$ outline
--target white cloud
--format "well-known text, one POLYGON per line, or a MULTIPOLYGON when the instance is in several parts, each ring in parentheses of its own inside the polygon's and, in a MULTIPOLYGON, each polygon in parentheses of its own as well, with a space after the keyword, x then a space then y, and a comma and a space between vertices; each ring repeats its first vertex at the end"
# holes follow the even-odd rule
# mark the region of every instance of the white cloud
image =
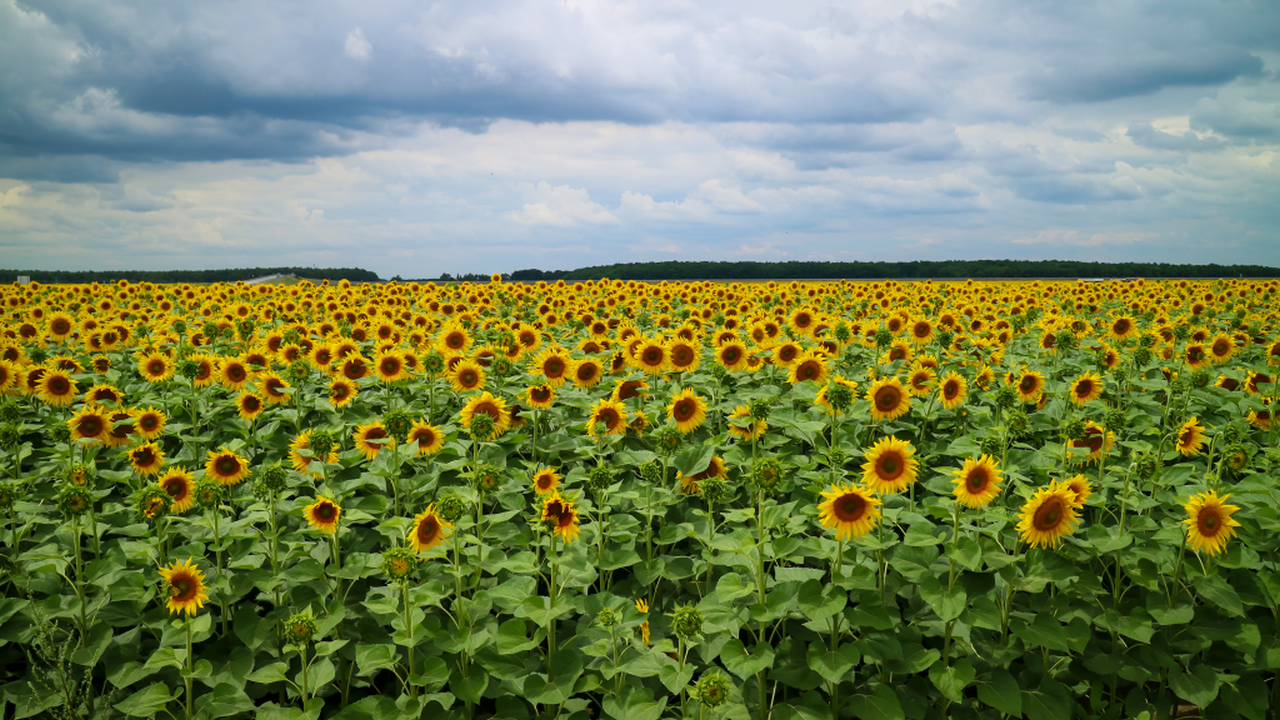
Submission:
POLYGON ((368 60, 372 53, 372 46, 365 36, 361 27, 357 26, 347 35, 344 44, 344 54, 350 58, 360 60, 368 60))
POLYGON ((534 197, 534 201, 525 203, 520 211, 510 214, 510 218, 515 222, 526 225, 550 225, 560 227, 569 227, 582 223, 597 225, 618 222, 618 218, 600 205, 590 200, 588 192, 584 189, 571 187, 567 185, 553 187, 548 182, 540 182, 525 193, 534 197))

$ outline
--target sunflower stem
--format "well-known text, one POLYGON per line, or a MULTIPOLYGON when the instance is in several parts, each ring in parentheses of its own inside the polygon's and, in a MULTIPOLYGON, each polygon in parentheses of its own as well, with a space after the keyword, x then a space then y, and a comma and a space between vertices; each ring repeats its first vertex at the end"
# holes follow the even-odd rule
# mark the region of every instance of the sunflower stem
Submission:
MULTIPOLYGON (((220 528, 218 507, 214 507, 211 512, 215 546, 215 552, 219 581, 224 577, 222 545, 220 535, 220 528)), ((219 601, 221 620, 221 636, 226 637, 229 631, 228 606, 225 593, 219 592, 219 601)))
POLYGON ((414 625, 412 621, 406 580, 401 580, 400 585, 401 594, 404 610, 404 625, 408 634, 406 682, 406 691, 412 699, 417 697, 417 686, 411 682, 414 670, 414 625))
POLYGON ((554 614, 554 608, 557 598, 557 561, 558 557, 557 548, 557 536, 553 531, 550 538, 550 551, 548 555, 549 567, 549 585, 548 590, 549 594, 551 615, 548 622, 547 633, 548 641, 547 668, 548 680, 552 674, 552 657, 556 649, 556 640, 555 636, 556 622, 554 614))
POLYGON ((306 650, 306 640, 299 646, 299 650, 301 662, 301 689, 300 698, 303 709, 305 710, 308 698, 308 664, 306 650))
POLYGON ((191 623, 192 616, 189 611, 184 621, 186 640, 186 656, 185 661, 186 667, 185 680, 185 708, 187 720, 191 720, 193 716, 193 689, 194 673, 193 650, 193 631, 191 623))

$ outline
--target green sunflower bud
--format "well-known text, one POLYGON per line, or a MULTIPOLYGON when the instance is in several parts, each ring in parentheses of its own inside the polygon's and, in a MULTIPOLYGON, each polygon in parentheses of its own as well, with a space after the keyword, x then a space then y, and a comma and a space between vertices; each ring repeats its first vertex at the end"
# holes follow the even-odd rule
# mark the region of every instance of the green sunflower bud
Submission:
POLYGON ((675 611, 671 614, 673 630, 680 639, 689 642, 695 638, 701 633, 703 624, 703 616, 695 606, 689 605, 681 605, 676 607, 675 611))

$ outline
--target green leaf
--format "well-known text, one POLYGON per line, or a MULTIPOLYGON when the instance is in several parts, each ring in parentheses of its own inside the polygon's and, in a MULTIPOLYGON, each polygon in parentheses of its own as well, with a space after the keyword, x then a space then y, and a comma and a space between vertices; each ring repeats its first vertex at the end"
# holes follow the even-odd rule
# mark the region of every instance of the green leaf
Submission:
MULTIPOLYGON (((322 658, 317 661, 309 662, 308 673, 308 682, 312 691, 318 693, 319 690, 333 681, 336 675, 336 670, 332 661, 328 658, 322 658)), ((301 683, 299 679, 295 679, 295 682, 301 683)))
POLYGON ((603 699, 602 706, 605 714, 615 720, 659 720, 666 707, 668 697, 663 697, 654 702, 652 690, 628 686, 624 686, 621 696, 608 695, 603 699))
POLYGON ((137 717, 150 717, 155 715, 169 702, 173 699, 170 689, 162 683, 155 683, 146 688, 135 693, 123 701, 114 705, 114 708, 128 716, 137 717))
POLYGON ((753 675, 772 666, 774 658, 774 649, 767 643, 758 643, 749 654, 741 640, 734 638, 727 642, 721 650, 720 658, 728 670, 744 680, 753 675))
POLYGON ((1019 686, 1013 676, 1005 670, 997 669, 991 673, 991 677, 978 685, 977 694, 980 701, 997 710, 1013 717, 1022 717, 1022 699, 1019 686))
POLYGON ((958 618, 963 611, 967 600, 967 594, 962 586, 958 584, 949 590, 943 589, 940 581, 936 576, 926 575, 920 579, 919 591, 922 598, 930 605, 941 620, 948 621, 958 618))
POLYGON ((806 581, 801 587, 797 598, 799 610, 811 621, 821 621, 843 610, 847 602, 847 593, 842 592, 829 585, 826 585, 815 579, 806 581))
POLYGON ((807 655, 807 660, 809 668, 830 682, 837 683, 843 681, 860 659, 860 655, 857 649, 851 645, 842 645, 833 651, 821 642, 815 642, 810 644, 807 655))
POLYGON ((931 681, 945 697, 955 703, 963 702, 963 690, 975 679, 975 672, 970 662, 966 659, 962 659, 948 666, 945 660, 939 660, 929 669, 929 676, 931 681))
POLYGON ((1021 690, 1022 708, 1028 720, 1071 720, 1072 715, 1071 709, 1075 704, 1063 685, 1049 678, 1044 678, 1041 682, 1038 690, 1021 690))
POLYGON ((1190 605, 1180 605, 1171 609, 1165 607, 1157 606, 1148 608, 1149 613, 1157 624, 1164 626, 1170 626, 1187 624, 1193 620, 1194 616, 1194 608, 1190 605))
POLYGON ((392 668, 397 664, 397 647, 389 644, 361 644, 356 647, 356 665, 361 675, 370 675, 380 670, 392 668))
POLYGON ((707 469, 715 452, 715 446, 705 445, 686 449, 678 454, 674 459, 673 466, 686 477, 699 473, 707 469))
MULTIPOLYGON (((460 671, 455 669, 450 677, 449 686, 450 690, 456 697, 473 704, 479 703, 483 692, 487 688, 489 677, 485 671, 476 665, 472 665, 467 675, 462 675, 460 671)), ((542 679, 538 676, 530 676, 530 680, 535 678, 542 679)))
POLYGON ((203 717, 214 718, 221 718, 252 711, 255 707, 254 703, 240 687, 229 683, 223 683, 215 686, 212 691, 196 699, 197 714, 203 717))
POLYGON ((246 677, 247 681, 264 684, 269 684, 286 680, 287 678, 288 665, 283 662, 275 662, 261 668, 256 669, 246 677))
POLYGON ((1068 648, 1065 631, 1059 621, 1046 614, 1038 614, 1031 625, 1027 625, 1020 619, 1016 618, 1010 621, 1010 630, 1027 644, 1061 652, 1066 652, 1068 648))
POLYGON ((1217 697, 1221 682, 1216 671, 1206 665, 1198 664, 1191 673, 1186 673, 1180 667, 1169 673, 1170 686, 1178 697, 1200 708, 1204 708, 1211 704, 1217 697))
POLYGON ((1208 600, 1230 614, 1237 616, 1244 616, 1243 604, 1238 593, 1218 575, 1210 575, 1197 582, 1194 587, 1197 594, 1201 597, 1208 600))
POLYGON ((888 685, 877 684, 871 695, 859 694, 849 698, 849 708, 855 716, 863 720, 904 720, 905 716, 899 700, 895 692, 888 685))
POLYGON ((659 673, 659 678, 668 691, 674 694, 678 693, 688 685, 693 676, 694 670, 693 665, 688 663, 682 672, 675 661, 662 664, 659 673))
POLYGON ((508 655, 527 651, 539 645, 541 641, 537 638, 529 638, 526 623, 522 620, 513 618, 506 621, 499 627, 496 638, 496 644, 499 654, 508 655))

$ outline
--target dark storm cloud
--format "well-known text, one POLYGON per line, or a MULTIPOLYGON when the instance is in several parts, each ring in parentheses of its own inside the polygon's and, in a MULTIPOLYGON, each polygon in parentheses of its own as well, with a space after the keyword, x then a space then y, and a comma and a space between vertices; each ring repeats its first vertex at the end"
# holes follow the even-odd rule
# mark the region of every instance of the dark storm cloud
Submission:
POLYGON ((1027 97, 1034 100, 1046 100, 1057 103, 1095 102, 1151 94, 1168 87, 1189 86, 1211 86, 1227 83, 1239 77, 1258 75, 1264 67, 1261 59, 1240 49, 1209 49, 1185 48, 1179 51, 1162 51, 1144 54, 1143 49, 1130 47, 1129 54, 1052 60, 1051 67, 1027 73, 1022 82, 1027 97))

